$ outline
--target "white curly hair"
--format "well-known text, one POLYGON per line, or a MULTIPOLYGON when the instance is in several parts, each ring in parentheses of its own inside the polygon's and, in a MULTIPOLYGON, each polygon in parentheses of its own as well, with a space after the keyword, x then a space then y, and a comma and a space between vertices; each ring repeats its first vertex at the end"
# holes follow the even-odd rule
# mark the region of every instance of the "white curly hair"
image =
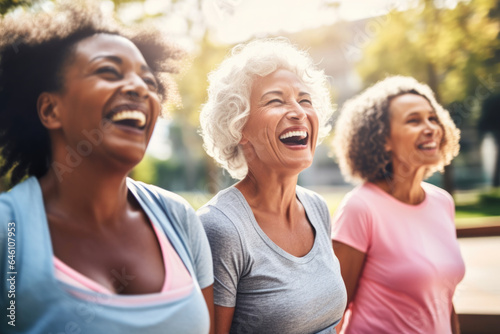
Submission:
POLYGON ((218 68, 209 74, 208 100, 202 109, 200 115, 201 132, 207 154, 213 158, 236 179, 243 179, 248 171, 247 163, 239 143, 242 137, 242 131, 250 112, 250 98, 252 85, 256 76, 264 77, 279 69, 284 69, 296 74, 306 87, 311 90, 311 97, 319 119, 318 142, 326 136, 331 128, 329 121, 334 110, 331 103, 329 84, 327 77, 322 70, 317 69, 312 59, 306 51, 300 50, 286 39, 282 38, 256 40, 248 43, 235 46, 218 68))

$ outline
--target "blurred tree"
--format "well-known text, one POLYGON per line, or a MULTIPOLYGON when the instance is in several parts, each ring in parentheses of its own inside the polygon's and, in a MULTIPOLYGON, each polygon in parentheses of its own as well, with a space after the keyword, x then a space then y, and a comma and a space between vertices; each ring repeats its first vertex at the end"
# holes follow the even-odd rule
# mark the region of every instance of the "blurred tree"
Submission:
POLYGON ((15 7, 22 6, 32 6, 35 2, 39 2, 35 0, 1 0, 0 3, 0 14, 3 15, 7 13, 10 10, 14 9, 15 7))
MULTIPOLYGON (((212 159, 204 153, 202 139, 198 132, 199 126, 199 113, 207 98, 207 94, 208 82, 207 78, 210 71, 214 70, 219 63, 223 60, 230 46, 213 44, 209 39, 207 34, 198 43, 198 49, 193 56, 192 64, 179 81, 178 79, 179 90, 182 100, 183 108, 174 114, 173 118, 177 125, 183 129, 181 133, 183 145, 181 151, 184 155, 187 170, 194 173, 194 160, 201 161, 205 167, 205 184, 210 186, 202 191, 214 192, 221 190, 219 185, 226 184, 221 179, 222 175, 212 159)), ((188 178, 193 179, 193 175, 188 178)))
POLYGON ((497 149, 492 183, 493 187, 500 187, 500 94, 495 94, 485 99, 482 106, 482 110, 480 118, 478 124, 478 128, 481 134, 491 133, 495 141, 497 149))
POLYGON ((130 174, 133 179, 140 180, 146 183, 154 184, 158 177, 157 173, 157 169, 155 165, 157 160, 150 156, 145 155, 141 162, 138 164, 130 174))
MULTIPOLYGON (((496 60, 500 49, 499 32, 499 19, 495 12, 498 7, 496 0, 481 0, 459 1, 454 8, 445 8, 445 1, 419 0, 417 7, 403 11, 392 10, 387 14, 383 28, 378 31, 374 39, 364 47, 364 56, 358 65, 359 72, 365 82, 370 84, 383 78, 389 74, 399 74, 412 76, 428 84, 434 92, 438 101, 444 105, 453 107, 452 116, 459 127, 464 123, 472 120, 479 101, 492 93, 491 86, 484 82, 493 73, 500 73, 500 64, 496 60)), ((451 166, 445 168, 444 181, 444 188, 451 193, 455 190, 452 179, 451 166)))

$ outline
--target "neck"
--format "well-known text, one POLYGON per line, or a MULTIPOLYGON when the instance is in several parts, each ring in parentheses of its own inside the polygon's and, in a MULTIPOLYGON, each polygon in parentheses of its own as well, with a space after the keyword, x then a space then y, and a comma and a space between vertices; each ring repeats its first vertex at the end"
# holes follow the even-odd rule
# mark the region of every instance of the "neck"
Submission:
POLYGON ((48 173, 40 179, 40 183, 44 199, 46 209, 48 215, 52 214, 62 217, 66 217, 71 221, 83 221, 87 224, 93 224, 98 225, 119 222, 127 208, 128 203, 127 198, 128 193, 126 183, 127 172, 107 172, 101 169, 90 168, 83 163, 71 171, 61 176, 54 168, 50 168, 48 173))
POLYGON ((374 183, 387 193, 404 203, 414 205, 421 203, 425 198, 425 193, 421 185, 426 169, 423 167, 418 169, 412 170, 408 168, 401 168, 398 166, 394 166, 394 174, 392 178, 388 180, 381 180, 374 183))
POLYGON ((253 211, 257 210, 284 217, 290 216, 298 205, 296 197, 296 188, 298 175, 286 176, 280 176, 272 173, 264 174, 254 174, 250 170, 246 177, 234 186, 243 194, 253 211))

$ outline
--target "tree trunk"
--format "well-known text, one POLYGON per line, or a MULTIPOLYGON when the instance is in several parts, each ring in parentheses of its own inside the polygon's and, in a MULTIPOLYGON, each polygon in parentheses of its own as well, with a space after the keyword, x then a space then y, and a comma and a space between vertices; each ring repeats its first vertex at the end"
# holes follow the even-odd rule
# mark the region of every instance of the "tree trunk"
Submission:
POLYGON ((443 177, 443 188, 449 193, 453 195, 455 188, 453 177, 453 164, 449 164, 451 165, 446 166, 444 170, 443 177))
POLYGON ((499 138, 497 138, 496 143, 496 160, 493 173, 493 187, 500 187, 500 140, 498 140, 499 138))

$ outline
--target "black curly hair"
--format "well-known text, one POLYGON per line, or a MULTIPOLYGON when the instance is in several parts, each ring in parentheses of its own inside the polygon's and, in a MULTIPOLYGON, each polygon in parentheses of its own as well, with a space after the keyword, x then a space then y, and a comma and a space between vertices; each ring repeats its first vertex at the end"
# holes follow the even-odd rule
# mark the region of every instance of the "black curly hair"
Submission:
POLYGON ((441 158, 439 163, 426 169, 425 178, 431 175, 436 171, 442 171, 459 152, 459 144, 460 132, 456 127, 450 116, 449 112, 437 102, 431 89, 426 85, 411 77, 397 76, 391 76, 380 81, 346 102, 343 106, 335 127, 335 132, 332 145, 342 173, 347 181, 365 181, 376 182, 382 180, 389 180, 393 178, 392 158, 391 153, 386 151, 385 144, 390 135, 390 114, 389 109, 392 99, 403 94, 414 94, 422 96, 427 100, 435 111, 443 131, 443 137, 440 150, 441 158))
POLYGON ((133 30, 122 27, 109 18, 105 18, 98 7, 71 4, 61 4, 52 12, 29 13, 3 18, 0 23, 0 178, 11 172, 10 181, 12 186, 27 176, 42 177, 48 170, 51 157, 50 139, 47 131, 38 118, 37 109, 37 99, 42 92, 57 92, 64 88, 63 73, 66 64, 70 62, 77 43, 90 36, 101 33, 123 36, 132 41, 141 52, 159 82, 158 93, 164 101, 171 91, 176 92, 169 74, 178 72, 178 62, 184 53, 167 41, 158 30, 144 27, 133 30))

